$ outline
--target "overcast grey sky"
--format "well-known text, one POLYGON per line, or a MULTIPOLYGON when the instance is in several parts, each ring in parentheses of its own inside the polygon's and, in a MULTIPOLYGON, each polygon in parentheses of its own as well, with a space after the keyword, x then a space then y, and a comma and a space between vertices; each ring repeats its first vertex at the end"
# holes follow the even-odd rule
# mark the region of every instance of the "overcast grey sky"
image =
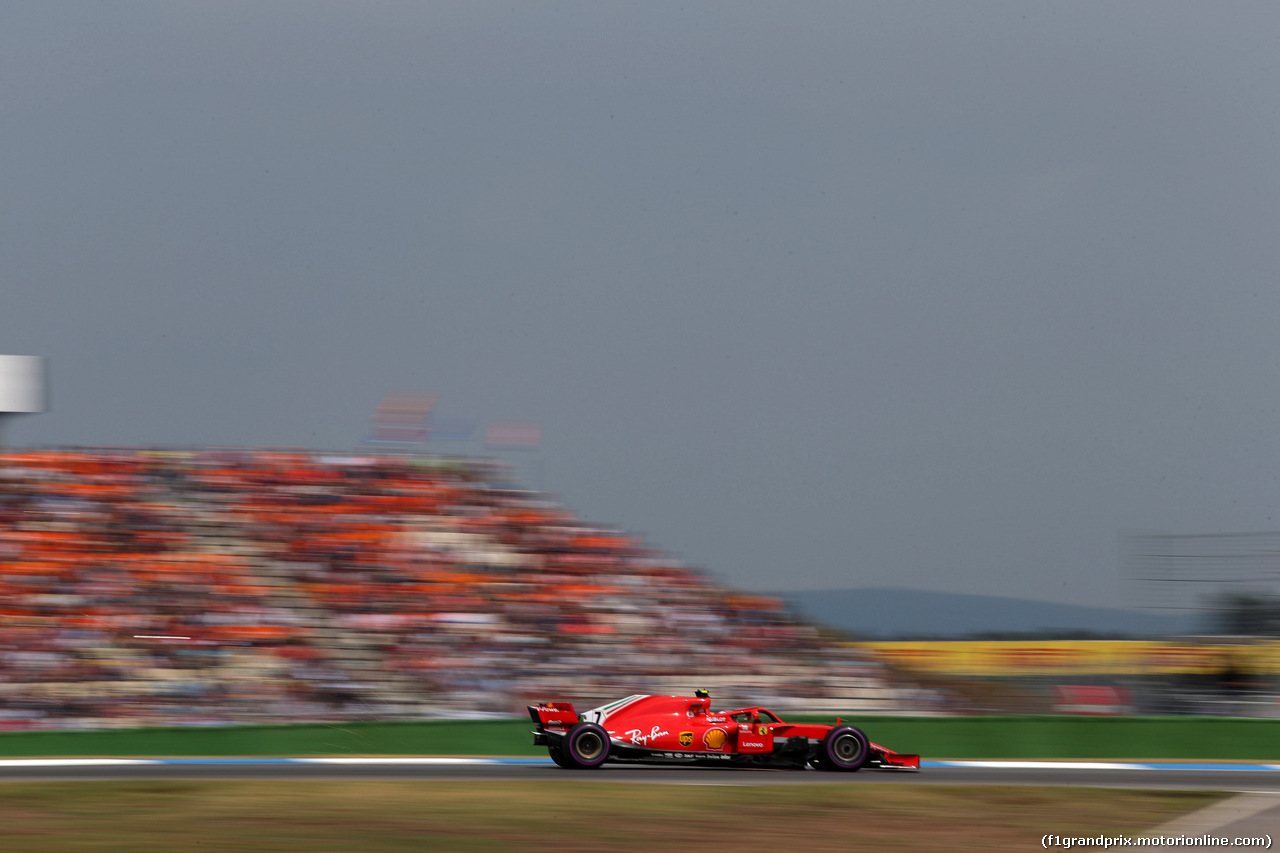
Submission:
POLYGON ((1205 532, 1280 529, 1280 7, 1273 3, 1040 3, 166 2, 6 3, 0 12, 0 352, 50 358, 54 411, 21 418, 5 432, 13 445, 272 445, 355 448, 377 403, 390 391, 435 391, 441 413, 542 423, 543 445, 528 471, 582 517, 631 530, 734 584, 748 588, 898 586, 1103 605, 1117 601, 1117 531, 1205 532))

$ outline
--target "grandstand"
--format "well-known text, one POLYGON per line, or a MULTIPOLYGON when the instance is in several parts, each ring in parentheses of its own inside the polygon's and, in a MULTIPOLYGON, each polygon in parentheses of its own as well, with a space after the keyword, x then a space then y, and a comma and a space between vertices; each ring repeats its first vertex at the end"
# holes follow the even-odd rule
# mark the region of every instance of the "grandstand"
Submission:
POLYGON ((631 537, 580 520, 544 496, 506 483, 504 469, 492 461, 232 449, 170 450, 31 450, 0 455, 0 725, 12 728, 71 728, 512 715, 528 702, 562 697, 590 704, 634 692, 683 692, 707 686, 725 703, 754 700, 789 709, 889 712, 912 709, 914 693, 892 686, 883 668, 862 651, 830 645, 773 599, 728 590, 631 537))

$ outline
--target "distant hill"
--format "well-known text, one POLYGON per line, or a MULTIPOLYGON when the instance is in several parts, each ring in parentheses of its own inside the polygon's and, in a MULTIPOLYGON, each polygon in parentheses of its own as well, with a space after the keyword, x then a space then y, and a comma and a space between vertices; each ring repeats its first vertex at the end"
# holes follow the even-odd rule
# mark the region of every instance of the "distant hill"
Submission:
POLYGON ((1150 637, 1193 632, 1197 626, 1194 617, 1161 615, 1140 611, 1059 604, 1013 598, 918 591, 892 588, 870 588, 768 593, 786 601, 799 614, 831 628, 871 639, 971 637, 975 635, 1014 634, 1065 636, 1084 634, 1150 637))

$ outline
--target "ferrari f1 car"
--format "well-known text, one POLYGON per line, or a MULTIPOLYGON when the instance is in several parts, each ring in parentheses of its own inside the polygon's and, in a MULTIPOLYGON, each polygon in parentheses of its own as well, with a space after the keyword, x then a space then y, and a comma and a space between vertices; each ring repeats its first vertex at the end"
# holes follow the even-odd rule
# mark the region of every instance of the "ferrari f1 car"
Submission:
POLYGON ((803 769, 806 765, 826 771, 856 771, 863 767, 918 771, 920 756, 900 754, 873 743, 856 727, 845 725, 789 724, 762 706, 712 712, 708 692, 699 690, 694 697, 634 695, 578 714, 569 702, 554 702, 527 706, 535 726, 533 743, 546 746, 552 760, 563 769, 594 769, 607 762, 659 764, 730 765, 803 769))

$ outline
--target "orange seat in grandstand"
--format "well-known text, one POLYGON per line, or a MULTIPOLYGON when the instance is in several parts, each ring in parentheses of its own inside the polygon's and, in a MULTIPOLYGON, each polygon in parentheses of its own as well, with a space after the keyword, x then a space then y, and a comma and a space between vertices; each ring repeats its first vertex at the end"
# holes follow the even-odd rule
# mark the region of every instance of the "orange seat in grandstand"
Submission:
POLYGON ((231 639, 248 640, 283 640, 291 637, 296 633, 295 629, 282 626, 255 626, 234 625, 230 626, 219 626, 209 631, 210 634, 231 639))

